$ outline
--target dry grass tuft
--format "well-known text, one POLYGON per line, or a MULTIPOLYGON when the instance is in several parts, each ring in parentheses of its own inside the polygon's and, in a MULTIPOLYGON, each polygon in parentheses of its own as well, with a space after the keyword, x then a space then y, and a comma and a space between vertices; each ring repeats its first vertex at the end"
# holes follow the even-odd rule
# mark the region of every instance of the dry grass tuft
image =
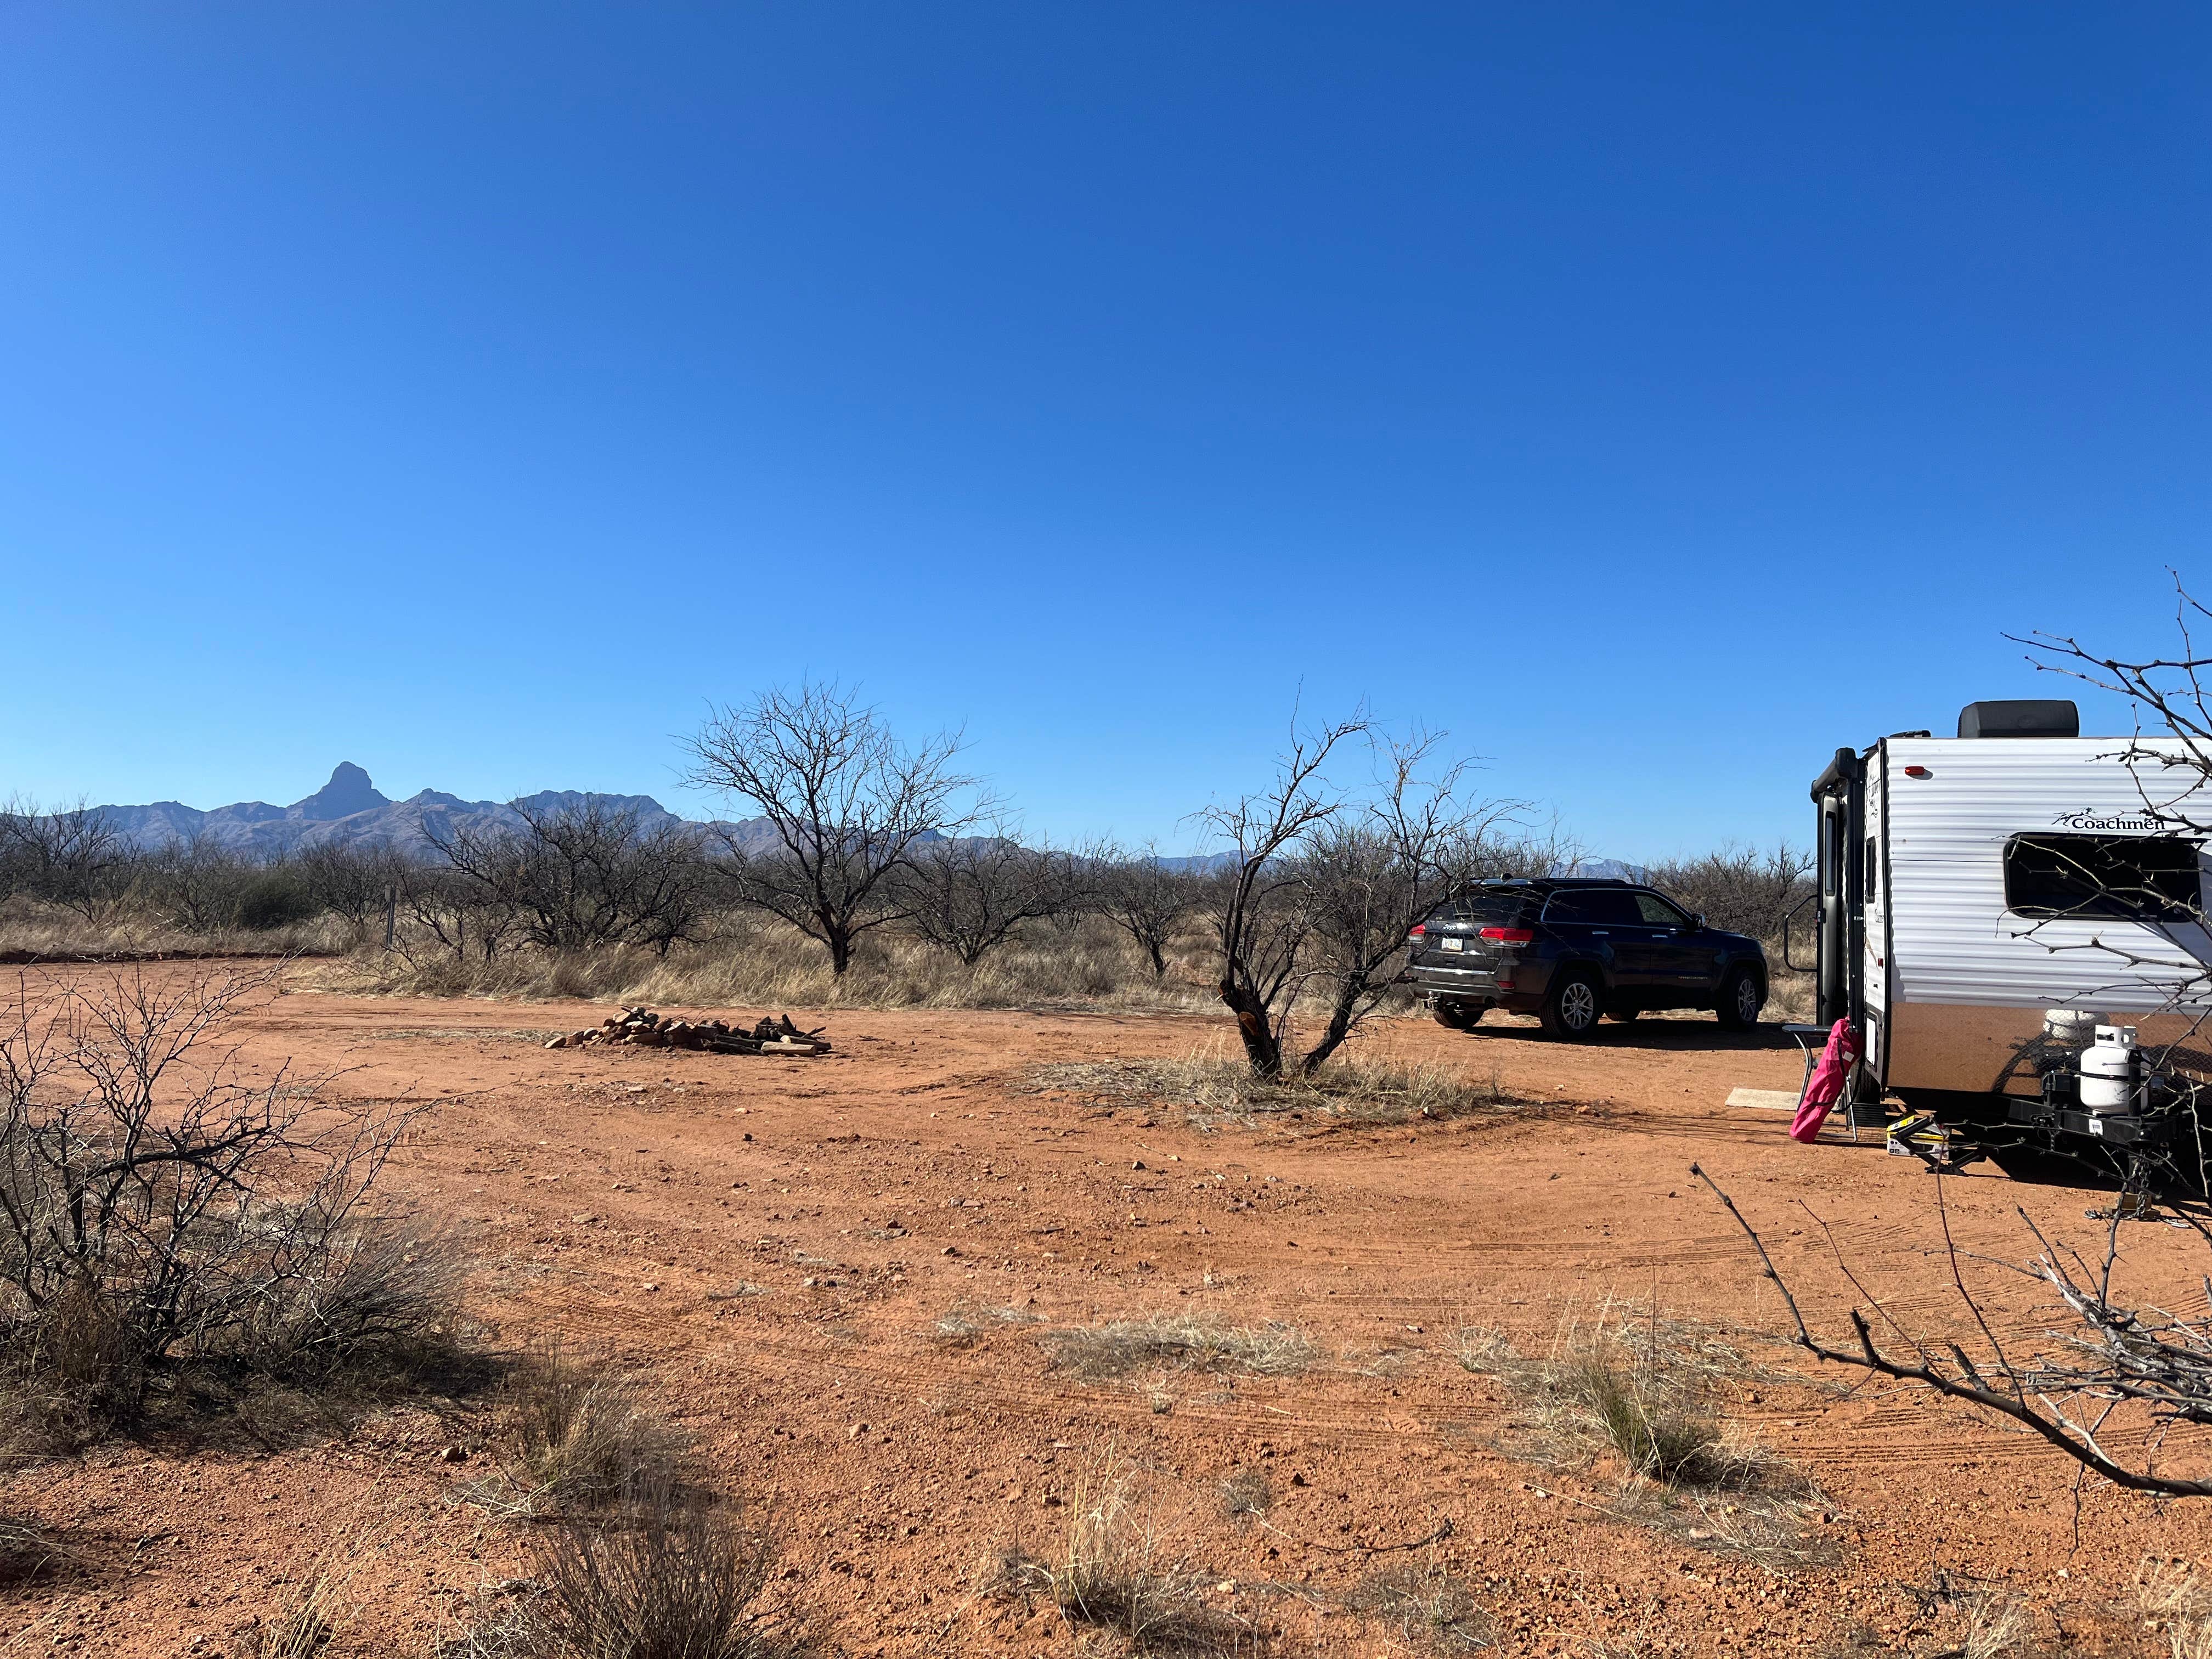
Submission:
POLYGON ((1048 1560, 1011 1549, 1001 1553, 989 1588, 998 1595, 1048 1595, 1067 1621, 1119 1635, 1136 1654, 1247 1655, 1265 1651, 1265 1636, 1244 1620, 1206 1603, 1203 1594, 1212 1576, 1168 1547, 1150 1508, 1139 1501, 1133 1469, 1110 1449, 1075 1480, 1067 1502, 1067 1530, 1063 1547, 1048 1560))
POLYGON ((1011 1306, 984 1307, 963 1302, 953 1306, 931 1325, 931 1340, 945 1347, 963 1348, 973 1346, 994 1328, 1039 1323, 1037 1316, 1020 1308, 1011 1306))
POLYGON ((1354 1048, 1340 1051, 1311 1077, 1291 1076, 1269 1082, 1255 1079, 1241 1056, 1218 1042, 1183 1058, 1060 1063, 1036 1068, 1030 1075, 1035 1090, 1071 1092, 1101 1100, 1180 1106, 1201 1127, 1225 1121, 1249 1124, 1288 1118, 1313 1127, 1373 1126, 1507 1113, 1528 1105, 1507 1093, 1496 1073, 1480 1081, 1455 1068, 1429 1062, 1410 1065, 1354 1048))
POLYGON ((1248 1466, 1237 1470, 1218 1484, 1218 1492, 1224 1514, 1232 1519, 1256 1518, 1263 1516, 1273 1506, 1273 1492, 1267 1470, 1257 1466, 1248 1466))
POLYGON ((1624 1363, 1616 1345, 1595 1344, 1559 1363, 1556 1374, 1559 1385, 1633 1474, 1664 1486, 1721 1484, 1728 1477, 1721 1420, 1710 1395, 1695 1380, 1655 1361, 1624 1363))
POLYGON ((351 931, 329 916, 265 930, 225 927, 197 932, 173 926, 155 915, 121 914, 92 923, 72 911, 22 902, 20 898, 0 904, 0 961, 69 963, 335 956, 352 945, 351 931))
POLYGON ((1964 1608, 1964 1627, 1957 1646, 1961 1659, 1994 1659, 2020 1652, 2032 1629, 2027 1608, 2017 1599, 2008 1595, 1987 1595, 1972 1599, 1964 1608))
POLYGON ((615 948, 561 956, 526 948, 504 951, 489 963, 443 952, 390 953, 369 948, 314 969, 309 978, 319 988, 374 994, 489 995, 521 999, 570 999, 684 1007, 893 1008, 1089 1008, 1193 1012, 1218 1007, 1198 939, 1179 945, 1166 977, 1156 979, 1142 953, 1110 924, 1097 917, 1033 924, 971 968, 920 939, 877 931, 864 937, 848 974, 833 975, 824 947, 772 918, 739 912, 717 918, 714 939, 674 946, 665 957, 648 948, 615 948))
POLYGON ((661 1477, 629 1485, 606 1514, 590 1520, 566 1517, 539 1539, 533 1553, 534 1577, 512 1595, 483 1595, 470 1626, 438 1649, 439 1659, 780 1659, 810 1650, 804 1626, 760 1604, 776 1572, 778 1547, 772 1525, 750 1522, 742 1510, 661 1477))
POLYGON ((40 1521, 25 1516, 0 1514, 0 1587, 12 1586, 61 1571, 77 1565, 77 1554, 40 1521))
POLYGON ((2212 1586, 2207 1586, 2196 1564, 2183 1559, 2147 1558, 2139 1570, 2136 1606, 2145 1621, 2166 1634, 2172 1659, 2212 1659, 2212 1586))
POLYGON ((363 1528, 351 1526, 331 1536, 289 1589, 273 1613, 259 1620, 240 1638, 240 1653, 247 1659, 318 1659, 346 1630, 360 1622, 364 1605, 354 1583, 374 1542, 363 1528))
POLYGON ((1565 1322, 1552 1355, 1537 1360, 1523 1357, 1501 1332, 1477 1326, 1455 1333, 1453 1352, 1466 1369, 1497 1377, 1513 1396, 1516 1417, 1501 1449, 1551 1467, 1573 1469, 1612 1459, 1620 1478, 1608 1512, 1703 1548, 1736 1555, 1779 1571, 1828 1559, 1832 1549, 1811 1528, 1820 1495, 1802 1473, 1755 1442, 1729 1431, 1721 1412, 1720 1385, 1749 1367, 1741 1350, 1696 1326, 1647 1316, 1613 1320, 1609 1308, 1591 1322, 1565 1322))
POLYGON ((1232 1328, 1203 1317, 1158 1316, 1155 1318, 1053 1330, 1042 1336, 1054 1365, 1088 1382, 1113 1380, 1146 1368, 1166 1365, 1186 1370, 1238 1370, 1274 1377, 1296 1374, 1312 1363, 1316 1353, 1310 1340, 1293 1328, 1274 1323, 1255 1328, 1232 1328))
POLYGON ((571 1361, 556 1346, 546 1345, 527 1356, 502 1389, 499 1413, 511 1450, 498 1474, 471 1489, 471 1498, 497 1513, 538 1518, 605 1506, 629 1490, 656 1490, 672 1482, 694 1442, 644 1401, 632 1384, 571 1361))
POLYGON ((1369 1572, 1344 1599, 1347 1608, 1386 1626, 1397 1638, 1417 1651, 1441 1654, 1470 1653, 1492 1646, 1492 1620, 1464 1580, 1438 1565, 1409 1564, 1369 1572))
POLYGON ((625 1492, 621 1525, 603 1528, 574 1524, 556 1530, 541 1563, 555 1626, 567 1650, 586 1656, 685 1656, 687 1659, 749 1659, 782 1650, 772 1619, 754 1609, 775 1571, 776 1547, 771 1528, 747 1525, 741 1515, 722 1516, 707 1500, 653 1479, 625 1492))

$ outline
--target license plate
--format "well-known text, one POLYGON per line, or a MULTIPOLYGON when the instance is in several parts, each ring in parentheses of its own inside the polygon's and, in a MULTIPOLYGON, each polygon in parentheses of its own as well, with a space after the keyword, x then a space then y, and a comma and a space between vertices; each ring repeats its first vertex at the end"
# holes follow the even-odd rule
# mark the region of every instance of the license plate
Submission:
POLYGON ((1440 940, 1442 949, 1448 952, 1463 952, 1466 948, 1466 941, 1462 939, 1453 937, 1445 937, 1440 940))

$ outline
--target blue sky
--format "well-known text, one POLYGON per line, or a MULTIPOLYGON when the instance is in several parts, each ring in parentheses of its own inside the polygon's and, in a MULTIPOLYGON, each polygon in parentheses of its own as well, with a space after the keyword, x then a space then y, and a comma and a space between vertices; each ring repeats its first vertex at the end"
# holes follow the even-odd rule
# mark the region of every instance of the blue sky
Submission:
POLYGON ((2055 627, 2118 648, 2165 641, 2170 565, 2206 583, 2211 15, 2197 6, 713 6, 100 4, 0 6, 0 606, 9 669, 0 788, 106 800, 296 799, 349 757, 391 792, 648 791, 686 809, 675 741, 715 701, 809 674, 858 680, 904 730, 965 725, 974 760, 1043 832, 1187 838, 1192 809, 1261 779, 1294 704, 1447 727, 1498 793, 1546 801, 1596 851, 1632 858, 1803 831, 1806 784, 1837 744, 1950 721, 1972 697, 2047 694, 2002 633, 2055 627))

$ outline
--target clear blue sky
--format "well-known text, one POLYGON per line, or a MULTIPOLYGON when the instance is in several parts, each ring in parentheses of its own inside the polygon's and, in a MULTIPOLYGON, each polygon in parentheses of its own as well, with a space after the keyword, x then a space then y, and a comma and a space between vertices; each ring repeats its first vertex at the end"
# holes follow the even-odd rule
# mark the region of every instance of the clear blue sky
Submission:
POLYGON ((811 673, 858 679, 904 729, 965 723, 974 756, 1039 830, 1184 838, 1184 813, 1260 779, 1293 702, 1447 726, 1501 792, 1549 801, 1595 851, 1631 857, 1803 830, 1806 784, 1836 744, 1950 720, 1966 700, 2044 692, 2002 632, 2056 626, 2118 645, 2164 640, 2169 563, 2209 585, 2212 12, 2200 6, 1788 6, 47 4, 0 7, 0 566, 7 681, 0 787, 102 800, 296 799, 348 757, 388 791, 645 790, 685 809, 674 741, 713 700, 811 673))

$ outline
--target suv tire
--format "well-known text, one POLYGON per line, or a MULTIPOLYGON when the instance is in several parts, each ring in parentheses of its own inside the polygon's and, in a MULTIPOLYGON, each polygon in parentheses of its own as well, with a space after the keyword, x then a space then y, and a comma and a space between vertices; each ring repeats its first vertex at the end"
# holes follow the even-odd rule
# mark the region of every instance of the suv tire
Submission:
POLYGON ((1437 999, 1431 1004, 1431 1015, 1437 1023, 1454 1030, 1467 1030, 1480 1021, 1486 1011, 1485 1005, 1437 999))
POLYGON ((1717 1022, 1725 1029, 1740 1032, 1756 1029, 1765 1000, 1765 991, 1757 975, 1749 967, 1739 966, 1731 970, 1723 983, 1717 1009, 1717 1022))
POLYGON ((1588 969, 1571 967, 1557 975, 1539 1012, 1543 1028, 1552 1036, 1570 1040, 1587 1039, 1599 1022, 1603 1003, 1602 991, 1594 974, 1588 969))

